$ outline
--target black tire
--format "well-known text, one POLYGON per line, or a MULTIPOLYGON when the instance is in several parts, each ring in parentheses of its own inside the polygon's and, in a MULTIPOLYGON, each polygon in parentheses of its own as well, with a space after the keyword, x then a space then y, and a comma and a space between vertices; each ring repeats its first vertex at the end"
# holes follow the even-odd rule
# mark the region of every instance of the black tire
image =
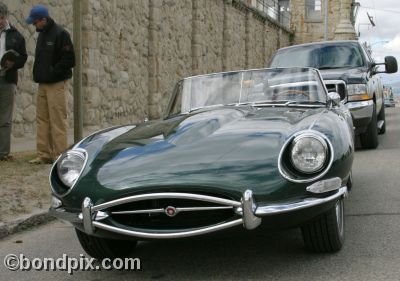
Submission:
POLYGON ((353 181, 352 172, 351 170, 347 181, 346 187, 347 185, 348 191, 351 191, 353 185, 353 181))
POLYGON ((85 252, 94 258, 101 260, 105 258, 115 259, 116 258, 124 258, 129 256, 134 250, 138 241, 124 240, 116 240, 101 238, 93 236, 88 235, 80 230, 76 229, 76 233, 80 243, 85 252))
POLYGON ((325 213, 319 217, 309 222, 301 227, 302 233, 303 238, 305 246, 308 251, 322 253, 334 252, 338 251, 342 248, 344 240, 344 199, 342 198, 336 202, 335 206, 325 213))
POLYGON ((378 145, 378 136, 377 119, 376 108, 375 103, 373 109, 372 119, 368 126, 366 132, 360 135, 360 141, 363 148, 370 149, 375 149, 378 145))
POLYGON ((380 129, 378 133, 381 134, 385 134, 386 130, 386 126, 385 113, 385 107, 383 103, 382 106, 381 110, 378 115, 378 121, 382 121, 384 122, 382 127, 380 129))

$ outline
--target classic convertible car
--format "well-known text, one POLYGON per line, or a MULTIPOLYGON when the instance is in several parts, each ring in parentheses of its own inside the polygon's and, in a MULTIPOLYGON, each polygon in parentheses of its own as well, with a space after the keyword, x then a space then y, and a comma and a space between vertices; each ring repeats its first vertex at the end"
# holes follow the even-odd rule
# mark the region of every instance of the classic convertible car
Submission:
POLYGON ((333 252, 341 249, 344 239, 344 200, 352 184, 352 167, 354 151, 353 125, 350 113, 342 103, 338 94, 327 92, 318 70, 310 68, 275 68, 224 72, 185 78, 177 83, 164 118, 159 120, 109 128, 87 137, 60 156, 51 169, 50 178, 53 196, 50 212, 56 217, 70 221, 74 226, 81 245, 88 254, 98 259, 120 257, 130 255, 138 240, 178 238, 200 235, 235 227, 253 230, 263 223, 263 230, 301 227, 305 248, 315 252, 333 252))

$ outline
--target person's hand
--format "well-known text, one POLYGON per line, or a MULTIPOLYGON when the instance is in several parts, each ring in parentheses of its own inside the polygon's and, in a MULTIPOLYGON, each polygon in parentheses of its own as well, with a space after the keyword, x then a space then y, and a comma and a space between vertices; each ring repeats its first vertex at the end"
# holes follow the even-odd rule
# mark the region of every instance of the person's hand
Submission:
POLYGON ((5 69, 9 69, 13 67, 15 63, 15 62, 10 60, 6 60, 5 63, 4 67, 5 69))

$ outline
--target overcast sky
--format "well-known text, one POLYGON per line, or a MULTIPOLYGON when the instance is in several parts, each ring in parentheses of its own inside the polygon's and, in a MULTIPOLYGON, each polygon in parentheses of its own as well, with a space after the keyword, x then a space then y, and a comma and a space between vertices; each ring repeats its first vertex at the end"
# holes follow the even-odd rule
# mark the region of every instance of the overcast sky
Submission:
MULTIPOLYGON (((400 65, 400 0, 355 0, 361 4, 360 5, 355 26, 356 32, 359 33, 359 39, 362 43, 365 41, 372 46, 373 57, 375 58, 376 62, 383 62, 385 56, 390 55, 395 56, 400 65), (370 23, 367 13, 371 16, 372 20, 375 24, 374 28, 370 23)), ((400 74, 399 72, 395 74, 386 74, 382 75, 384 81, 400 81, 400 74)))

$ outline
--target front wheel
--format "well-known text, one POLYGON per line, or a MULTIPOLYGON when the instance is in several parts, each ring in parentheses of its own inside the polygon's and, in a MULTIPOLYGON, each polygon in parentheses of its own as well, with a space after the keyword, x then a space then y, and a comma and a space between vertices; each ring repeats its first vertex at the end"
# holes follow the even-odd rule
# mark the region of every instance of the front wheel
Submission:
POLYGON ((378 133, 381 134, 385 134, 386 130, 386 126, 385 113, 385 107, 383 103, 382 106, 380 113, 379 111, 379 113, 378 118, 377 116, 378 121, 383 121, 383 124, 378 133))
POLYGON ((336 202, 335 206, 328 211, 317 218, 309 222, 301 227, 302 233, 303 238, 306 249, 312 252, 326 253, 339 251, 342 248, 344 240, 344 199, 342 198, 336 202))
POLYGON ((123 258, 127 257, 132 253, 136 246, 137 241, 123 240, 119 240, 107 239, 88 235, 80 230, 76 229, 76 233, 79 241, 81 245, 85 252, 94 258, 101 260, 107 258, 113 259, 118 258, 123 258))
POLYGON ((366 132, 360 135, 360 141, 363 148, 371 149, 375 149, 378 145, 378 136, 377 119, 376 108, 374 103, 374 105, 373 112, 371 121, 368 125, 366 132))

